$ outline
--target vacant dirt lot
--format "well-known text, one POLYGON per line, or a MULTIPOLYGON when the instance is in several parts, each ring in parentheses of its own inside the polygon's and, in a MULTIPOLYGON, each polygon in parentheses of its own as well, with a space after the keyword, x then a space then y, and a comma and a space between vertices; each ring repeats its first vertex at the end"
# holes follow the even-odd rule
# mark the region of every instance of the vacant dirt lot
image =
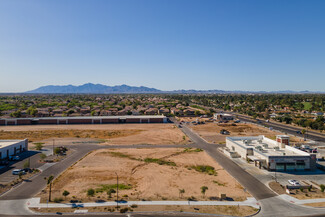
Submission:
POLYGON ((22 139, 27 138, 33 142, 40 142, 38 141, 49 142, 51 145, 53 139, 70 139, 75 138, 80 140, 83 139, 87 140, 91 139, 99 140, 105 144, 187 144, 189 141, 181 131, 172 124, 110 124, 108 125, 46 125, 24 126, 0 126, 0 139, 22 139))
MULTIPOLYGON (((279 133, 271 131, 271 130, 251 124, 235 123, 223 123, 219 124, 209 122, 211 123, 207 123, 198 125, 190 125, 190 127, 205 139, 209 142, 214 143, 225 143, 226 137, 229 136, 253 136, 264 135, 274 140, 279 133), (220 134, 220 130, 221 130, 224 129, 230 132, 230 134, 228 135, 224 135, 220 134)), ((293 137, 289 139, 292 142, 299 142, 300 140, 299 138, 293 137)))
MULTIPOLYGON (((155 149, 139 149, 117 150, 108 149, 95 151, 91 153, 86 157, 63 173, 54 183, 53 188, 53 198, 63 198, 62 193, 65 189, 71 193, 66 200, 76 199, 84 201, 105 200, 113 200, 115 196, 114 192, 109 199, 107 192, 110 189, 116 189, 116 173, 118 174, 119 180, 119 195, 125 199, 130 200, 183 200, 189 198, 201 200, 217 199, 220 193, 225 193, 230 200, 245 200, 249 194, 245 192, 238 182, 233 178, 219 165, 209 156, 203 150, 193 149, 177 149, 173 148, 167 149, 153 148, 155 149), (87 196, 87 189, 94 188, 96 193, 92 196, 87 196), (204 196, 201 191, 202 186, 208 187, 204 196), (185 189, 182 194, 179 189, 185 189)), ((46 201, 47 192, 44 192, 39 195, 46 201)))

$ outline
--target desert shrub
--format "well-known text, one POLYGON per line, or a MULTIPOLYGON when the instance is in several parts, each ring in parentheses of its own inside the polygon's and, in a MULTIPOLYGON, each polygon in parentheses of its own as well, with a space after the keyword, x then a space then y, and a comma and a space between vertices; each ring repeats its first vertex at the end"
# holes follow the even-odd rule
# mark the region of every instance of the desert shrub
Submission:
POLYGON ((91 188, 87 190, 87 196, 93 197, 95 193, 95 190, 91 188))
POLYGON ((199 165, 197 166, 191 166, 191 168, 199 172, 206 173, 210 175, 217 175, 217 173, 214 168, 215 167, 204 165, 199 165))
POLYGON ((321 191, 322 192, 324 192, 325 188, 325 185, 323 184, 320 185, 321 191))
POLYGON ((120 209, 120 213, 126 213, 129 209, 127 207, 125 208, 120 209))
POLYGON ((137 208, 139 206, 135 204, 133 204, 132 203, 131 208, 137 208))
MULTIPOLYGON (((102 186, 101 184, 99 188, 96 188, 96 193, 108 192, 111 189, 115 189, 117 188, 117 184, 103 184, 102 186)), ((128 185, 123 184, 119 184, 118 187, 121 190, 127 190, 132 188, 132 185, 128 184, 128 185)), ((112 192, 110 193, 114 193, 116 192, 112 192)))
POLYGON ((166 161, 161 159, 151 158, 146 158, 143 160, 147 163, 156 163, 160 165, 176 166, 176 163, 171 161, 166 161))
POLYGON ((63 201, 63 198, 54 198, 54 200, 52 200, 56 203, 59 203, 63 201))
POLYGON ((40 156, 41 160, 44 160, 46 157, 47 156, 43 153, 41 153, 40 156))
POLYGON ((34 143, 35 145, 35 149, 38 150, 42 150, 43 146, 44 143, 38 142, 40 143, 34 143))

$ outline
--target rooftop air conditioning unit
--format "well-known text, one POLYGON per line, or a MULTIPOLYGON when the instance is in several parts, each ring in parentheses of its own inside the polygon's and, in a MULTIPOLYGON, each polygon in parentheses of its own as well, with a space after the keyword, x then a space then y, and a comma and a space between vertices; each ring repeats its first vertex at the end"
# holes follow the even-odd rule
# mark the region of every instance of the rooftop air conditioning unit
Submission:
POLYGON ((265 148, 268 148, 268 144, 263 144, 264 149, 265 148))
POLYGON ((277 147, 274 147, 274 150, 279 150, 281 148, 277 147))

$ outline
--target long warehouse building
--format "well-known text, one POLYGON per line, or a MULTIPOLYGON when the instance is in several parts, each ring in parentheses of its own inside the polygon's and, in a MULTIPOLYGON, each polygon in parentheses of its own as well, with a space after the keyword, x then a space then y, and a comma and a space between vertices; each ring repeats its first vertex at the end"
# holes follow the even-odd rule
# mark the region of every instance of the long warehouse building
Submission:
POLYGON ((143 115, 135 116, 129 115, 131 116, 93 116, 71 117, 55 117, 33 118, 8 118, 0 119, 0 124, 5 126, 10 125, 27 125, 48 124, 106 124, 129 123, 167 123, 167 117, 160 115, 153 115, 151 116, 147 115, 143 115))

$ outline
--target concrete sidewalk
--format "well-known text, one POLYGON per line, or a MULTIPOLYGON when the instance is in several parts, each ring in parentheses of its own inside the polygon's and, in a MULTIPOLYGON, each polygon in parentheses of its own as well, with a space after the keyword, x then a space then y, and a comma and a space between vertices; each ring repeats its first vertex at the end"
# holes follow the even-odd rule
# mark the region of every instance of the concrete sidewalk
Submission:
MULTIPOLYGON (((287 201, 291 203, 299 204, 300 205, 310 203, 314 203, 325 202, 325 198, 310 199, 300 200, 289 195, 285 194, 282 194, 278 196, 282 198, 282 199, 287 201)), ((325 213, 325 210, 324 211, 325 213)))
MULTIPOLYGON (((215 205, 213 206, 221 205, 219 206, 225 205, 246 206, 250 206, 258 209, 260 206, 258 202, 257 202, 255 198, 249 197, 251 198, 247 198, 247 200, 243 201, 127 201, 123 202, 121 201, 117 204, 122 205, 134 205, 132 204, 141 205, 215 205)), ((40 198, 31 198, 26 203, 29 208, 60 208, 83 207, 89 207, 110 206, 116 206, 116 202, 105 202, 77 203, 40 203, 40 198)))

